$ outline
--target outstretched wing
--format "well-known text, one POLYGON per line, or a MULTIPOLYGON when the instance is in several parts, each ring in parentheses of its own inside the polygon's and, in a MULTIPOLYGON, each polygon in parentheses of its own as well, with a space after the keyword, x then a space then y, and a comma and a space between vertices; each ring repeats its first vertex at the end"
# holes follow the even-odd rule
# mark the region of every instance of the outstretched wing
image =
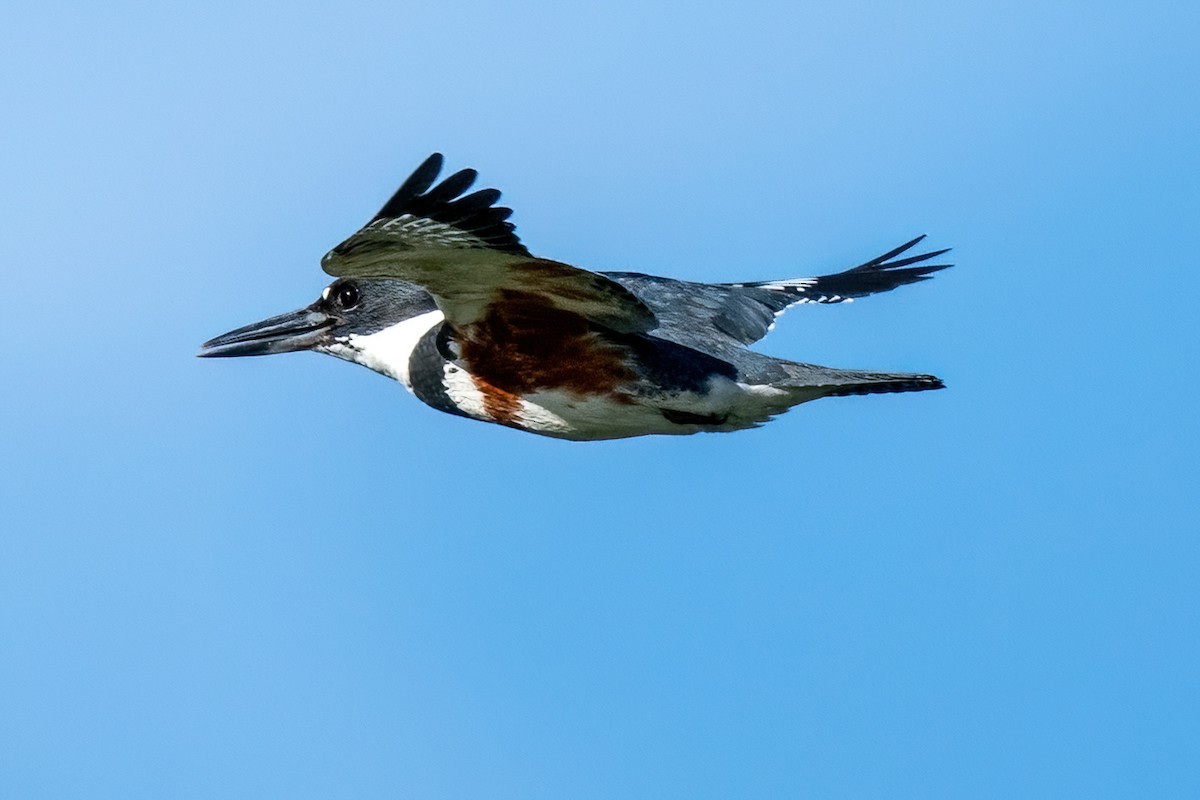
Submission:
POLYGON ((430 292, 452 326, 461 327, 484 320, 496 304, 519 298, 527 314, 544 307, 546 315, 568 313, 622 332, 641 332, 658 325, 652 312, 625 287, 599 274, 532 256, 518 238, 510 221, 511 209, 494 205, 502 194, 496 189, 485 189, 465 194, 478 176, 474 169, 459 170, 434 186, 443 164, 442 154, 434 153, 418 167, 373 219, 322 258, 323 271, 335 276, 394 277, 417 283, 430 292))
POLYGON ((733 287, 756 288, 768 290, 791 298, 782 309, 794 304, 810 302, 827 304, 850 301, 855 298, 892 290, 899 286, 929 279, 931 273, 953 266, 949 264, 924 264, 928 261, 949 252, 949 248, 897 259, 927 237, 921 235, 880 256, 844 272, 819 277, 732 284, 724 284, 733 287))
POLYGON ((748 283, 708 284, 680 281, 635 273, 604 273, 634 292, 650 306, 660 321, 659 335, 718 350, 733 345, 741 346, 756 342, 769 332, 778 316, 791 306, 802 303, 835 303, 890 290, 902 285, 928 279, 929 275, 952 265, 923 263, 946 253, 945 249, 897 259, 925 238, 921 236, 859 266, 840 273, 818 277, 748 283))

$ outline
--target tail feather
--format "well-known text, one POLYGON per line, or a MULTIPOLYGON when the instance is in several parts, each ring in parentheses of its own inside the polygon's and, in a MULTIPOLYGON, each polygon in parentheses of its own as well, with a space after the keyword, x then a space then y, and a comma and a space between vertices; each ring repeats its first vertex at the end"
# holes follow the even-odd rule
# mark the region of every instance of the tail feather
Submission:
POLYGON ((946 388, 944 382, 936 376, 920 374, 904 374, 900 375, 881 375, 862 382, 818 387, 821 391, 821 396, 829 397, 883 393, 892 393, 934 390, 946 388))
POLYGON ((944 382, 935 375, 915 373, 896 373, 838 369, 777 359, 756 359, 757 365, 743 370, 742 377, 750 382, 793 391, 811 398, 934 390, 945 388, 944 382))
POLYGON ((737 420, 758 424, 797 405, 826 397, 935 390, 945 388, 941 378, 926 374, 838 369, 778 359, 752 351, 743 351, 737 359, 738 383, 745 388, 744 397, 749 398, 745 407, 737 409, 737 420))

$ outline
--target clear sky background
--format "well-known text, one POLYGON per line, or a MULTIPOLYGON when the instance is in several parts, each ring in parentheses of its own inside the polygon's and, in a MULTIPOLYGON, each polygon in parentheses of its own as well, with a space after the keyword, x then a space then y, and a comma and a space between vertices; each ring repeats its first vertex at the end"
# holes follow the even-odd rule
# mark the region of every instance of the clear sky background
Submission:
POLYGON ((12 2, 0 14, 0 209, 3 213, 4 344, 0 349, 0 798, 1197 797, 1200 793, 1196 364, 1200 342, 1200 22, 1195 3, 599 4, 534 3, 176 4, 12 2), (227 361, 194 359, 197 344, 218 332, 311 302, 325 284, 318 257, 369 218, 414 166, 435 148, 502 190, 532 251, 595 269, 629 269, 703 280, 762 279, 840 271, 923 232, 959 265, 930 282, 840 307, 798 307, 761 346, 772 354, 834 366, 935 372, 946 392, 817 401, 750 433, 569 444, 438 414, 370 371, 311 354, 227 361))

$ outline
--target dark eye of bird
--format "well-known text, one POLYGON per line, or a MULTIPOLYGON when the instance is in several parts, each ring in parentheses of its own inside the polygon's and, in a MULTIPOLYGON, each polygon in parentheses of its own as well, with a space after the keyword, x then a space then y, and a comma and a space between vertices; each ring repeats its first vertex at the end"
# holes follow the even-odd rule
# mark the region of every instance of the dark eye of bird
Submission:
POLYGON ((360 299, 360 294, 358 289, 353 283, 345 283, 338 287, 335 292, 335 299, 337 304, 344 309, 349 309, 357 305, 360 299))

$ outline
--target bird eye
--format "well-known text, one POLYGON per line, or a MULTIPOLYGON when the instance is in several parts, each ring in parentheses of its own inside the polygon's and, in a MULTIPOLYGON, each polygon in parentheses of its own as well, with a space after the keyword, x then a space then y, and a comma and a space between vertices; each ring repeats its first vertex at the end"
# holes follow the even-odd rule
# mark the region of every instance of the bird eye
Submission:
POLYGON ((335 289, 334 298, 337 305, 344 309, 348 309, 352 308, 358 304, 360 300, 360 294, 356 285, 352 283, 344 283, 335 289))

